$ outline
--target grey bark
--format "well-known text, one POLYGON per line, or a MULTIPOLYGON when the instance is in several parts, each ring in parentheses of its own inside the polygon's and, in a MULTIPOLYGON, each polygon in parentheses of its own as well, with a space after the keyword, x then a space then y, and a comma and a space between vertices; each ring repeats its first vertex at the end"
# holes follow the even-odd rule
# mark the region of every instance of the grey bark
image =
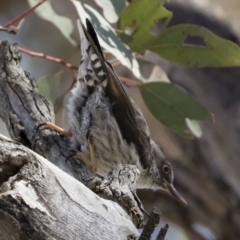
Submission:
POLYGON ((8 239, 12 239, 16 240, 21 239, 27 240, 28 239, 82 239, 86 240, 111 239, 117 239, 122 240, 133 234, 138 235, 138 232, 127 213, 116 203, 99 197, 81 183, 62 171, 47 160, 20 144, 4 137, 0 136, 0 176, 1 181, 0 190, 0 235, 1 240, 8 239))
POLYGON ((155 228, 159 223, 161 215, 158 209, 156 208, 154 208, 149 218, 141 235, 139 238, 139 240, 147 240, 151 238, 151 235, 155 228))
POLYGON ((48 130, 42 131, 36 131, 37 127, 42 123, 49 122, 54 122, 54 116, 52 104, 37 92, 37 88, 36 81, 30 77, 30 72, 24 71, 20 64, 20 55, 17 49, 17 46, 7 44, 3 42, 0 51, 0 99, 0 116, 5 123, 12 139, 18 141, 31 148, 38 153, 46 158, 64 171, 81 181, 86 181, 93 176, 90 171, 83 165, 79 162, 72 159, 66 163, 65 158, 71 154, 71 150, 69 142, 59 136, 58 134, 48 130))

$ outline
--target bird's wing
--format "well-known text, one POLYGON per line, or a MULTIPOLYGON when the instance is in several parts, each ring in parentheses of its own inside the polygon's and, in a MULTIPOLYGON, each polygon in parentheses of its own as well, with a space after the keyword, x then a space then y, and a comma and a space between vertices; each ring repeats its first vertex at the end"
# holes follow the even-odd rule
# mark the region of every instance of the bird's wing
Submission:
MULTIPOLYGON (((113 69, 110 63, 105 60, 104 56, 95 31, 92 25, 88 19, 86 21, 87 30, 81 22, 78 27, 82 28, 80 32, 84 33, 85 36, 90 43, 95 52, 98 56, 102 66, 103 70, 106 74, 108 82, 105 90, 106 94, 109 98, 112 106, 112 112, 117 122, 123 137, 129 144, 132 143, 136 146, 140 159, 142 165, 145 169, 148 166, 147 161, 151 147, 150 142, 149 130, 146 122, 140 110, 130 98, 125 91, 122 84, 113 69)), ((81 39, 84 37, 80 35, 81 39)))

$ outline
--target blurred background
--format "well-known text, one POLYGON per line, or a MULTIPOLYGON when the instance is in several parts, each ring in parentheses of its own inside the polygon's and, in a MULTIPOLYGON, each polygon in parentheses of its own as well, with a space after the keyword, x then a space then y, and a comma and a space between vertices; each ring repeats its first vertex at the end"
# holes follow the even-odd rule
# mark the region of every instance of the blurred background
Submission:
MULTIPOLYGON (((178 84, 194 95, 196 99, 214 115, 215 123, 201 123, 203 135, 200 139, 186 139, 177 135, 157 121, 151 114, 144 103, 137 87, 126 87, 127 91, 142 110, 149 124, 152 137, 161 147, 165 155, 172 163, 175 173, 175 186, 188 202, 188 206, 184 206, 166 194, 160 191, 140 190, 138 194, 147 210, 151 212, 152 206, 158 206, 162 212, 161 226, 165 223, 169 223, 170 227, 167 236, 167 240, 240 240, 240 234, 240 107, 240 68, 208 68, 200 69, 185 67, 167 62, 155 54, 148 52, 141 58, 148 61, 147 65, 142 64, 141 68, 145 77, 150 77, 157 65, 158 74, 162 76, 166 73, 169 80, 174 83, 178 84)), ((71 36, 72 42, 49 20, 44 19, 36 12, 29 14, 23 21, 17 35, 11 35, 0 31, 0 41, 7 40, 11 43, 16 43, 20 46, 27 49, 63 59, 72 64, 78 66, 80 59, 78 47, 79 43, 76 21, 79 17, 73 5, 67 0, 51 0, 52 12, 46 12, 50 17, 52 13, 59 15, 59 21, 68 18, 69 22, 65 29, 71 36)), ((240 34, 240 0, 211 0, 207 1, 183 0, 171 0, 165 4, 167 9, 171 10, 174 14, 171 25, 182 23, 190 23, 204 26, 219 36, 239 44, 240 34)), ((42 59, 22 54, 22 66, 31 73, 32 77, 39 81, 39 86, 51 100, 55 98, 56 123, 63 126, 67 126, 63 105, 66 103, 68 94, 63 99, 63 95, 71 85, 74 79, 74 72, 58 64, 42 59)), ((29 1, 23 0, 0 0, 0 25, 3 25, 29 8, 29 1)), ((135 79, 131 72, 119 64, 115 69, 119 76, 135 79)), ((102 14, 102 9, 92 0, 86 1, 102 14)), ((0 133, 8 136, 4 123, 0 122, 0 133)))

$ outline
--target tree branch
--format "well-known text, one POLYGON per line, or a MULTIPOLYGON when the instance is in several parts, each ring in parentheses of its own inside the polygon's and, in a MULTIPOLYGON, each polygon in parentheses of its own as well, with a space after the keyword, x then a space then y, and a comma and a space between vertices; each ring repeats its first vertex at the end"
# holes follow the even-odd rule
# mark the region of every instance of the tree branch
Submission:
POLYGON ((160 222, 161 214, 157 208, 154 208, 152 211, 152 212, 146 224, 140 237, 139 236, 139 240, 147 240, 151 239, 151 236, 154 231, 156 227, 159 223, 160 222))
POLYGON ((19 51, 29 55, 33 57, 43 58, 44 59, 55 63, 60 64, 69 69, 74 70, 78 70, 78 67, 73 65, 69 63, 67 63, 61 59, 50 56, 43 53, 42 53, 31 51, 27 49, 20 47, 18 47, 19 51))
POLYGON ((127 239, 127 236, 133 234, 138 235, 137 230, 131 221, 130 218, 118 204, 101 198, 96 195, 82 184, 62 171, 47 160, 20 144, 4 137, 0 135, 0 168, 5 171, 0 171, 0 234, 1 238, 6 239, 63 239, 71 240, 72 239, 98 240, 100 235, 102 239, 127 239))

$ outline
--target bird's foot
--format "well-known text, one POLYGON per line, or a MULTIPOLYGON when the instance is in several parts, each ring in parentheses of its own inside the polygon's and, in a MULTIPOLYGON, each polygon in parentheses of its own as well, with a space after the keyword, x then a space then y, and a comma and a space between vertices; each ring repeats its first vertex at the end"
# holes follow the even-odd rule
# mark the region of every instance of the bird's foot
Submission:
POLYGON ((42 126, 44 131, 44 129, 49 129, 57 132, 65 137, 65 138, 70 139, 72 137, 72 133, 71 130, 67 131, 66 131, 58 126, 50 122, 45 122, 47 123, 43 123, 39 125, 38 126, 36 129, 36 131, 40 131, 39 130, 42 126))
POLYGON ((85 157, 80 153, 77 153, 74 157, 79 160, 87 166, 93 174, 96 174, 97 170, 96 161, 93 161, 92 159, 92 155, 91 157, 91 161, 85 157))
POLYGON ((90 136, 89 134, 87 138, 88 144, 88 146, 90 155, 90 159, 86 158, 81 152, 77 153, 74 157, 76 158, 86 165, 95 176, 97 172, 97 161, 96 159, 94 146, 91 141, 89 136, 90 136))
POLYGON ((137 227, 141 227, 144 218, 143 213, 143 207, 140 201, 136 196, 136 192, 137 182, 140 172, 138 168, 134 165, 126 165, 118 164, 113 167, 107 178, 101 181, 101 179, 96 180, 96 179, 91 180, 88 185, 91 189, 97 193, 102 193, 107 196, 107 197, 117 201, 127 212, 131 216, 132 220, 137 227))
POLYGON ((88 142, 88 145, 90 154, 91 164, 90 163, 92 171, 95 175, 97 172, 97 163, 95 151, 93 143, 91 141, 90 136, 89 134, 87 138, 88 142))

